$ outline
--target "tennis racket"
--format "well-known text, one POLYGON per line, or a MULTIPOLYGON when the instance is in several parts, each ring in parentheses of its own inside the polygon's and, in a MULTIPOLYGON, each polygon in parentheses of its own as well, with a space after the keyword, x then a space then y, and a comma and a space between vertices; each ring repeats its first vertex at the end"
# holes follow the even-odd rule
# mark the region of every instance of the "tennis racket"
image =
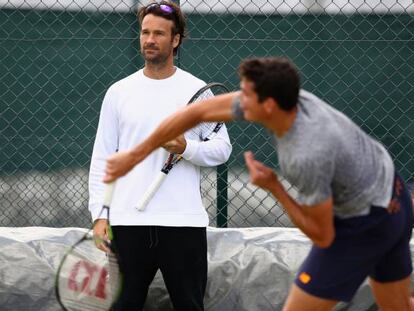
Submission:
MULTIPOLYGON (((117 254, 109 241, 104 241, 92 235, 92 228, 78 241, 71 247, 64 256, 58 268, 55 283, 55 291, 57 299, 63 310, 72 311, 92 311, 109 310, 118 297, 121 286, 121 275, 119 269, 117 254), (95 246, 95 242, 102 243, 112 251, 109 254, 102 251, 95 246)), ((114 183, 106 186, 103 206, 98 218, 105 212, 109 222, 109 209, 113 191, 114 183)), ((112 233, 109 226, 109 239, 112 240, 112 233)))
MULTIPOLYGON (((170 153, 160 172, 136 205, 136 209, 139 211, 143 211, 160 187, 162 183, 174 166, 182 160, 182 156, 176 154, 170 153)), ((204 122, 190 130, 190 136, 198 139, 202 141, 208 141, 216 135, 223 125, 223 122, 204 122)), ((223 83, 212 82, 199 89, 191 98, 188 103, 188 105, 201 100, 220 94, 229 92, 228 88, 223 83)))

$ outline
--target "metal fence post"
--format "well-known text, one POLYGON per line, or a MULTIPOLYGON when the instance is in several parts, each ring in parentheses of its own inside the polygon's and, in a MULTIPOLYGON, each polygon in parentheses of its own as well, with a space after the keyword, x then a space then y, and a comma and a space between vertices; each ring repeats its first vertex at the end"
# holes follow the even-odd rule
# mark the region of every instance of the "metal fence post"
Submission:
POLYGON ((217 221, 217 227, 223 228, 227 227, 228 207, 228 169, 227 162, 217 167, 217 215, 216 213, 217 221))

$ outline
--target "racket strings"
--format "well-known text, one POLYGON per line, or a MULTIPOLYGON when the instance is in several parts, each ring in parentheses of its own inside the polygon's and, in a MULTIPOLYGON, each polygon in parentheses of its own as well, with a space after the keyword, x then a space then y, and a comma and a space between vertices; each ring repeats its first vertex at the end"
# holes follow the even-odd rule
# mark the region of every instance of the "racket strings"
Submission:
POLYGON ((221 126, 218 126, 218 125, 223 123, 210 122, 206 122, 199 125, 200 127, 200 132, 199 136, 200 140, 205 141, 206 139, 211 137, 213 133, 214 134, 217 133, 221 126))
MULTIPOLYGON (((205 141, 215 133, 217 133, 221 127, 220 123, 214 122, 202 122, 193 128, 189 130, 191 136, 200 139, 201 141, 205 141)), ((193 99, 192 103, 207 99, 227 92, 229 91, 221 84, 215 84, 213 83, 210 88, 201 93, 200 95, 193 99)))
POLYGON ((103 311, 102 306, 100 306, 93 304, 88 303, 83 301, 81 302, 76 300, 64 298, 62 298, 62 301, 64 305, 70 308, 70 311, 103 311))
POLYGON ((112 254, 107 254, 95 247, 93 240, 88 238, 75 245, 67 255, 61 265, 58 274, 58 296, 60 301, 67 310, 84 310, 88 311, 103 310, 108 310, 117 298, 121 284, 121 276, 116 255, 112 254))

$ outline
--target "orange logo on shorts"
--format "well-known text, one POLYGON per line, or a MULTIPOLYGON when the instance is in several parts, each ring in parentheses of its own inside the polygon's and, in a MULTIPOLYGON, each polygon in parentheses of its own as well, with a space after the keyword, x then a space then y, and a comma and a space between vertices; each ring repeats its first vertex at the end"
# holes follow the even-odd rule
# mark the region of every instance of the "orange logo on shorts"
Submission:
POLYGON ((299 276, 299 280, 304 284, 306 284, 310 282, 311 280, 311 276, 305 272, 302 272, 299 276))

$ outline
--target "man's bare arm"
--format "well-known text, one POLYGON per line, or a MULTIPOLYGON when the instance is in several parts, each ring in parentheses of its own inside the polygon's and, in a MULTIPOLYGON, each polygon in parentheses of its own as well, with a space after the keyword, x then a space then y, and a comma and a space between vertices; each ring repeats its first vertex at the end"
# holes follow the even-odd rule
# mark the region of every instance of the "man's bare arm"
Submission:
POLYGON ((232 120, 232 104, 234 97, 238 95, 238 92, 221 95, 198 102, 186 107, 170 116, 163 121, 147 139, 130 150, 118 152, 108 158, 104 180, 104 182, 111 182, 124 175, 130 171, 133 167, 142 161, 153 151, 167 142, 175 138, 191 128, 202 122, 217 121, 228 121, 232 120))
POLYGON ((294 224, 306 235, 311 239, 314 244, 322 248, 330 247, 335 237, 333 205, 333 200, 331 197, 321 203, 311 206, 302 206, 292 198, 279 181, 273 170, 255 159, 252 152, 246 152, 245 155, 246 164, 250 174, 251 182, 256 185, 271 192, 274 197, 280 202, 294 224))

